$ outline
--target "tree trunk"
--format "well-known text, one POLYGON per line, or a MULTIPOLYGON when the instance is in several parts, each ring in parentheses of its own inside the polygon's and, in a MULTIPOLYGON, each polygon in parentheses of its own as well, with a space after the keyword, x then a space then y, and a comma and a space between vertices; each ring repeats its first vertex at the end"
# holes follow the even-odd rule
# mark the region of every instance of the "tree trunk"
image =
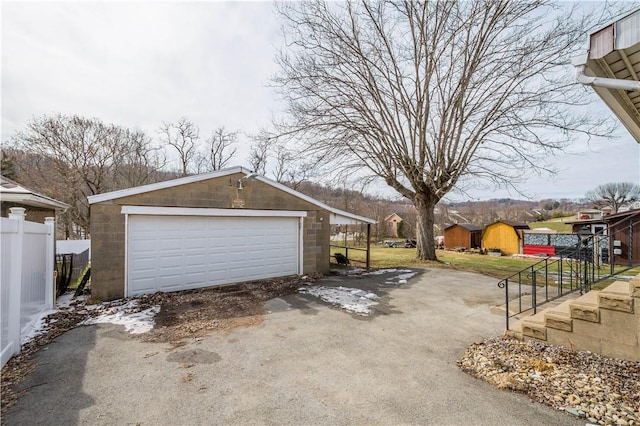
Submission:
POLYGON ((417 259, 422 260, 437 261, 435 249, 434 222, 434 211, 437 200, 423 194, 416 194, 414 201, 414 205, 417 212, 416 228, 417 248, 417 259))

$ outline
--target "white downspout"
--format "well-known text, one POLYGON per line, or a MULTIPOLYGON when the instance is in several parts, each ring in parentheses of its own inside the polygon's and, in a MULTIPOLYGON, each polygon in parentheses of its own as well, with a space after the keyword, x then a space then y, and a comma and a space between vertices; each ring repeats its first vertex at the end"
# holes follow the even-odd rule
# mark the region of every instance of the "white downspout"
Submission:
POLYGON ((594 77, 585 75, 585 64, 575 65, 576 69, 576 80, 580 83, 584 85, 602 87, 606 88, 640 92, 640 82, 627 80, 606 78, 594 77))

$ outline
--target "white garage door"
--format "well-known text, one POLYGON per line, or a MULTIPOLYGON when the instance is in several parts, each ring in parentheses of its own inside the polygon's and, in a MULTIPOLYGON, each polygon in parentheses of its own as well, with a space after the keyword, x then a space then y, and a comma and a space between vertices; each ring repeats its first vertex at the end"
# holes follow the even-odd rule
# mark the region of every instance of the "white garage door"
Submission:
POLYGON ((127 295, 149 294, 158 291, 166 292, 297 274, 299 261, 298 230, 299 219, 290 217, 231 217, 130 215, 128 221, 127 270, 127 295))

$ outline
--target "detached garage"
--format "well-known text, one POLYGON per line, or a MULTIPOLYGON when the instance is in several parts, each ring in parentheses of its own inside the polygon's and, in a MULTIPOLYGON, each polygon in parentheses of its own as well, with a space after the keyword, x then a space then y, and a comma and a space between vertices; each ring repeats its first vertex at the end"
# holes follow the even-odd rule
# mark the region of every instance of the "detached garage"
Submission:
POLYGON ((91 207, 92 295, 103 301, 127 296, 190 289, 284 276, 328 271, 330 224, 376 223, 372 220, 335 209, 285 186, 242 168, 227 169, 89 197, 91 207))

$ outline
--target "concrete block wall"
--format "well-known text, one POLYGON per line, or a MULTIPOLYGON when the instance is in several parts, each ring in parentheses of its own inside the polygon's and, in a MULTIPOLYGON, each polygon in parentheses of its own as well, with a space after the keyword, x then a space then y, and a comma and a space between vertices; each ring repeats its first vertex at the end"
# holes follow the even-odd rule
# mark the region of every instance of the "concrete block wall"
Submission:
POLYGON ((204 208, 232 208, 234 199, 238 197, 244 200, 244 209, 306 211, 308 216, 304 220, 304 228, 303 269, 304 273, 329 272, 329 250, 328 243, 330 234, 329 213, 315 205, 272 186, 255 180, 243 180, 244 189, 237 191, 237 182, 244 174, 236 174, 130 196, 91 205, 92 277, 92 296, 103 301, 124 297, 125 263, 125 219, 120 208, 125 205, 144 206, 204 208))
POLYGON ((574 300, 567 301, 557 307, 546 309, 531 317, 524 318, 513 325, 513 335, 528 340, 541 340, 551 344, 563 346, 576 350, 585 350, 611 357, 640 362, 640 275, 629 281, 617 281, 601 291, 592 291, 574 300))

